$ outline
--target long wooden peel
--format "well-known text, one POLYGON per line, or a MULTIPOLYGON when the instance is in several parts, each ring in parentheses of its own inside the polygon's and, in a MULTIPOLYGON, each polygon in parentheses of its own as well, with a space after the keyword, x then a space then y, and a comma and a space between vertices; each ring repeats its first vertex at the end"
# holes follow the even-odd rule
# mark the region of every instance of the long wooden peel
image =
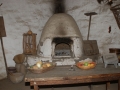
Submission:
MULTIPOLYGON (((8 72, 7 68, 7 64, 6 59, 4 48, 2 37, 0 37, 2 49, 4 59, 6 70, 6 72, 8 77, 8 73, 7 72, 8 72)), ((1 33, 0 32, 0 34, 1 34, 1 33)))
MULTIPOLYGON (((6 72, 8 77, 8 73, 7 72, 8 72, 7 68, 7 64, 5 54, 4 48, 3 41, 2 37, 6 37, 6 34, 4 25, 4 21, 2 16, 0 16, 0 38, 2 50, 4 59, 6 70, 6 72)), ((1 3, 0 7, 2 5, 1 3)))
POLYGON ((98 13, 94 12, 89 12, 91 13, 85 13, 86 16, 90 16, 89 21, 88 33, 87 40, 89 40, 90 29, 91 23, 91 19, 92 15, 96 15, 98 13))

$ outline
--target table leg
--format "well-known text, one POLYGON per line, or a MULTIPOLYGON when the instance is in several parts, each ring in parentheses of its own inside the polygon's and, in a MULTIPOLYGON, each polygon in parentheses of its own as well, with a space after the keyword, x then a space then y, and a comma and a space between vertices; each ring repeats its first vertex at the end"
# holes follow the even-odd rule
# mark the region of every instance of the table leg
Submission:
POLYGON ((106 85, 106 90, 110 90, 110 82, 107 82, 106 85))
POLYGON ((34 85, 34 90, 39 90, 39 89, 38 85, 34 85))
POLYGON ((120 90, 120 78, 118 81, 118 90, 120 90))
POLYGON ((93 84, 89 85, 89 89, 92 90, 93 90, 92 85, 93 84))

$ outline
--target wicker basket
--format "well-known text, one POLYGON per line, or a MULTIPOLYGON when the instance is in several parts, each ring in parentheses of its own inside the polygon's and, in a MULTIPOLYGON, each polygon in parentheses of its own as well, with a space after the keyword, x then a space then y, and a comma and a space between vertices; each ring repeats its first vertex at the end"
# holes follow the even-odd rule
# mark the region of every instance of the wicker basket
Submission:
POLYGON ((45 67, 41 69, 34 69, 29 67, 28 70, 32 72, 32 73, 36 73, 40 74, 38 73, 43 73, 52 69, 56 66, 56 63, 51 63, 53 64, 49 67, 45 67))
POLYGON ((93 64, 89 66, 79 65, 80 64, 84 64, 79 62, 75 65, 79 68, 85 70, 87 70, 95 68, 96 64, 94 61, 93 64))

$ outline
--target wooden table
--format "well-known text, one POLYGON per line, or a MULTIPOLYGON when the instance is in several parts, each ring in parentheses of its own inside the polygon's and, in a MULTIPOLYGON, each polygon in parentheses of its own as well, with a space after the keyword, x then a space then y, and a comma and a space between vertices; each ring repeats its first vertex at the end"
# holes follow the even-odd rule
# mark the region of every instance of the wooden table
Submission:
POLYGON ((108 83, 106 84, 107 86, 106 90, 109 90, 110 82, 110 81, 117 80, 118 80, 118 90, 120 90, 120 67, 116 68, 115 67, 114 65, 108 65, 107 68, 104 68, 104 64, 98 64, 94 69, 88 70, 82 70, 80 69, 75 66, 74 65, 75 71, 69 71, 70 67, 71 66, 57 66, 53 69, 44 73, 39 74, 31 73, 32 72, 28 71, 25 77, 25 82, 30 82, 30 85, 33 86, 34 86, 34 90, 39 90, 38 86, 43 85, 59 85, 70 84, 74 84, 87 83, 98 82, 107 81, 108 83))

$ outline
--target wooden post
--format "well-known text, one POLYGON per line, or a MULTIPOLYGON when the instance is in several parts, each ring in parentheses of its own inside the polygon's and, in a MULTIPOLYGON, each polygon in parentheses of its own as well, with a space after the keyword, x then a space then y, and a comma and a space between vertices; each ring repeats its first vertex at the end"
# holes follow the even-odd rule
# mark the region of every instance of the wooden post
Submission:
POLYGON ((7 76, 8 76, 7 64, 5 55, 3 43, 2 37, 0 37, 1 43, 3 54, 5 64, 7 76))
POLYGON ((89 40, 89 35, 90 31, 91 19, 92 16, 90 14, 89 24, 88 33, 87 40, 89 40))
MULTIPOLYGON (((4 20, 2 16, 0 16, 0 37, 2 49, 3 55, 4 60, 6 69, 7 77, 8 75, 7 64, 5 54, 3 42, 2 37, 6 37, 6 34, 4 24, 4 20)), ((2 5, 2 4, 1 3, 1 5, 2 5)))
POLYGON ((89 89, 92 90, 93 90, 92 83, 90 86, 89 84, 89 89))
POLYGON ((120 90, 120 78, 118 81, 118 90, 120 90))
POLYGON ((110 82, 107 82, 106 85, 106 90, 110 90, 110 82))
POLYGON ((39 90, 38 85, 34 85, 34 90, 39 90))

